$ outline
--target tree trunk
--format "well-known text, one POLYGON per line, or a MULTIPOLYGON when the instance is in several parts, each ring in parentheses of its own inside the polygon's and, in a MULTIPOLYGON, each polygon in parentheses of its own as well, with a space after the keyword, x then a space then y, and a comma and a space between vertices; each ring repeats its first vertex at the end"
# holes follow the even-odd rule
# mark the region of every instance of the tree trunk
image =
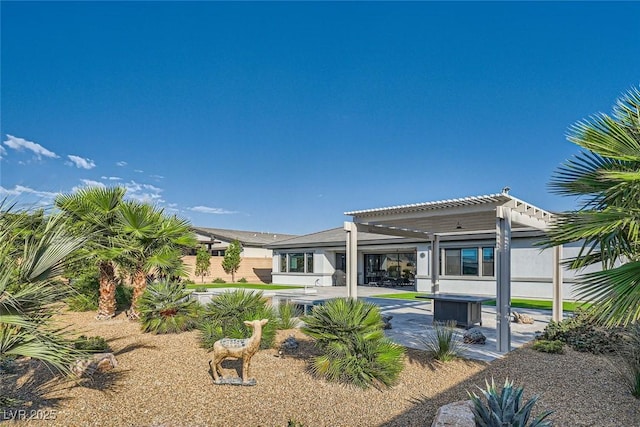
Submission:
POLYGON ((232 269, 231 273, 232 279, 232 283, 235 283, 235 273, 232 269))
POLYGON ((112 263, 107 261, 99 263, 99 270, 100 274, 99 281, 99 307, 96 319, 101 320, 112 318, 116 312, 116 283, 114 267, 112 263))
POLYGON ((131 307, 129 313, 129 318, 139 318, 139 313, 137 307, 138 301, 146 289, 147 279, 145 271, 141 269, 136 269, 133 275, 133 294, 131 307))

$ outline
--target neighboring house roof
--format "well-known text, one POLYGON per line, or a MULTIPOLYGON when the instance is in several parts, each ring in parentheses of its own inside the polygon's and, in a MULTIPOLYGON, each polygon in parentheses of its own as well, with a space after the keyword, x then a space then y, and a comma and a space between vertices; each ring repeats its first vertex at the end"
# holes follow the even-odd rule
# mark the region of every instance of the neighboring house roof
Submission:
POLYGON ((223 229, 200 227, 192 227, 195 232, 212 238, 230 242, 237 239, 243 246, 253 246, 262 247, 268 244, 295 237, 297 235, 274 233, 223 229))
MULTIPOLYGON (((346 231, 342 228, 331 229, 295 237, 266 245, 265 247, 271 249, 281 249, 315 247, 323 247, 342 246, 346 245, 346 231)), ((364 232, 358 232, 358 244, 393 244, 414 243, 420 241, 424 241, 424 239, 419 239, 386 235, 364 232)), ((443 236, 442 240, 451 241, 486 239, 495 239, 494 235, 486 233, 469 234, 465 233, 459 233, 446 236, 443 236)), ((519 230, 513 230, 513 237, 540 237, 544 235, 542 231, 534 229, 521 229, 519 230)))

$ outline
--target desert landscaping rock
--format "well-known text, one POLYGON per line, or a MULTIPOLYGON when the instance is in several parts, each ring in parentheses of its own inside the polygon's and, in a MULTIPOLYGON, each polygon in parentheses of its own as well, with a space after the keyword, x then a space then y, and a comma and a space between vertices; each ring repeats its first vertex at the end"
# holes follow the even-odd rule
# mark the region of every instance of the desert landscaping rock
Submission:
MULTIPOLYGON (((285 426, 292 419, 305 427, 430 426, 439 407, 468 398, 467 391, 475 391, 493 378, 500 384, 508 377, 524 387, 526 399, 537 393, 540 399, 533 412, 537 414, 544 410, 555 410, 552 419, 557 427, 574 426, 640 426, 640 404, 623 387, 611 365, 602 357, 568 350, 562 355, 540 353, 525 347, 491 363, 461 360, 444 364, 434 362, 421 351, 409 349, 398 384, 389 390, 362 390, 314 378, 309 371, 307 361, 315 352, 311 341, 298 330, 280 331, 274 349, 258 351, 253 358, 251 375, 259 381, 254 387, 213 386, 208 363, 213 355, 198 346, 198 331, 172 335, 154 335, 141 333, 139 324, 127 320, 123 313, 108 321, 95 321, 93 313, 67 313, 59 317, 82 334, 105 336, 118 362, 117 368, 78 382, 56 379, 35 360, 18 363, 14 374, 3 374, 0 392, 3 396, 11 389, 14 396, 32 402, 23 408, 55 411, 55 419, 11 421, 7 425, 66 426, 164 426, 168 427, 227 426, 285 426), (285 358, 276 357, 280 344, 292 333, 299 344, 297 351, 285 358), (36 387, 44 393, 39 396, 36 387)), ((229 359, 223 362, 224 375, 237 376, 240 370, 239 361, 229 359)))

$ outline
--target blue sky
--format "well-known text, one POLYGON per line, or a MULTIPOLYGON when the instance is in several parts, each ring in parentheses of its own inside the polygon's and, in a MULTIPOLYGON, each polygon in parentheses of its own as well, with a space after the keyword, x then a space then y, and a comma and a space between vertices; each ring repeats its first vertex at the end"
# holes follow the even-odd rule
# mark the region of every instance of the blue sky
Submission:
POLYGON ((0 194, 27 203, 47 203, 53 195, 86 185, 126 185, 131 197, 147 200, 190 219, 194 225, 273 232, 304 233, 342 226, 344 211, 494 193, 509 185, 512 195, 549 210, 571 209, 575 201, 549 194, 547 184, 557 166, 578 150, 564 138, 569 125, 596 112, 609 112, 619 94, 640 83, 640 3, 199 3, 0 2, 1 6, 1 105, 0 194))

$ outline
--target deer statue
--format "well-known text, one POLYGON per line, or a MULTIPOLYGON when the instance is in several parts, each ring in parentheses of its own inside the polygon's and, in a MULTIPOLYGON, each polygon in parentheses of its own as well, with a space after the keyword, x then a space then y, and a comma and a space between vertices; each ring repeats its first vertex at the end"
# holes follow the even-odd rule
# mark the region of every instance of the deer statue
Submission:
POLYGON ((240 339, 224 338, 219 340, 214 343, 213 351, 214 355, 213 359, 210 363, 215 384, 220 384, 227 383, 220 378, 222 374, 221 367, 221 362, 228 357, 232 357, 242 359, 243 363, 242 370, 242 385, 251 385, 255 384, 255 380, 251 381, 249 377, 250 360, 260 347, 262 332, 262 327, 268 322, 268 318, 263 320, 244 321, 244 324, 254 329, 251 337, 246 339, 240 339))

